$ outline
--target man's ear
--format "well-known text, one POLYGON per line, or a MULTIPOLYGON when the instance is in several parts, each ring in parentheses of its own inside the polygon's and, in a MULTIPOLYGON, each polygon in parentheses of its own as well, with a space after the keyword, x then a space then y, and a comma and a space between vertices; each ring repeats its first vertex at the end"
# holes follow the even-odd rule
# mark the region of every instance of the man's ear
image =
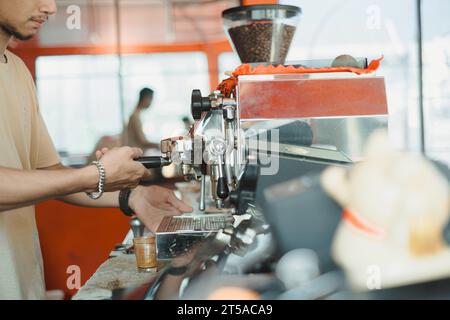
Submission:
POLYGON ((346 169, 339 167, 329 167, 325 169, 321 176, 321 184, 327 194, 328 194, 344 208, 348 207, 349 201, 349 185, 347 180, 346 169))

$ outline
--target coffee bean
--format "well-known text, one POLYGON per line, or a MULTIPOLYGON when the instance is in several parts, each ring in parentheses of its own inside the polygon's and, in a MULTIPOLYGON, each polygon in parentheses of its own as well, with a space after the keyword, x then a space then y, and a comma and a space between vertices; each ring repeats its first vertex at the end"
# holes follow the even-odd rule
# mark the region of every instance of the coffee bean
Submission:
POLYGON ((230 28, 229 31, 230 37, 234 44, 242 63, 267 62, 284 63, 286 57, 294 34, 296 29, 296 27, 284 24, 275 24, 271 21, 267 21, 265 22, 257 22, 247 25, 230 28), (272 34, 276 31, 277 35, 275 46, 276 48, 275 52, 271 52, 272 48, 272 34))

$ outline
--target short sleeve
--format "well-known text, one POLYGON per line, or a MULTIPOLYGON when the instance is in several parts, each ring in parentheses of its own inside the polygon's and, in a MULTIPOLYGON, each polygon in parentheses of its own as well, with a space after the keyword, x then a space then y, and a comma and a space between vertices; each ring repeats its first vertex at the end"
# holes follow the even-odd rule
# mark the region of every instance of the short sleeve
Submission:
POLYGON ((17 131, 17 139, 16 143, 20 145, 21 157, 25 158, 22 162, 24 168, 37 169, 48 167, 60 163, 60 159, 51 139, 40 112, 39 109, 35 83, 29 71, 23 61, 18 57, 7 51, 8 63, 13 70, 15 77, 11 80, 15 82, 12 85, 16 88, 17 99, 13 100, 18 104, 14 106, 17 113, 18 120, 17 125, 14 129, 17 131))
POLYGON ((32 138, 32 150, 34 149, 35 158, 32 164, 33 169, 43 168, 58 164, 60 162, 60 158, 54 146, 40 112, 36 109, 36 116, 33 124, 34 130, 33 130, 36 134, 34 138, 32 138))
POLYGON ((55 148, 38 106, 38 102, 36 90, 33 79, 29 73, 27 73, 28 77, 28 82, 32 95, 33 104, 31 111, 31 131, 32 135, 31 140, 31 163, 32 169, 37 169, 49 167, 60 163, 60 158, 55 148))

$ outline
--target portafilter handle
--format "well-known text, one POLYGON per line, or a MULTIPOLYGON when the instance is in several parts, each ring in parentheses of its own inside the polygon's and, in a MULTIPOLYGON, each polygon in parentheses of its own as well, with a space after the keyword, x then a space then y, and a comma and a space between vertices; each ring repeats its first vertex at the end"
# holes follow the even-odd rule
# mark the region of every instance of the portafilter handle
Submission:
POLYGON ((156 168, 160 168, 164 166, 170 165, 172 163, 170 159, 158 156, 148 156, 144 157, 140 157, 135 160, 143 164, 145 168, 149 169, 156 168))

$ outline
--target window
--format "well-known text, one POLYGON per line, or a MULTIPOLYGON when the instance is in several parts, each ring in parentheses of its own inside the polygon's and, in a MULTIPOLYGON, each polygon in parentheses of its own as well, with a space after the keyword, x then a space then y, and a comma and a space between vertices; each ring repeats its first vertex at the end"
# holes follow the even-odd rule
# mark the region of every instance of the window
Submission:
POLYGON ((389 1, 385 0, 329 0, 317 1, 283 0, 279 3, 296 5, 302 8, 303 12, 287 60, 330 59, 342 54, 349 54, 355 57, 377 58, 384 54, 384 59, 377 75, 385 77, 389 111, 389 130, 390 138, 397 147, 412 150, 419 150, 419 136, 420 130, 419 115, 416 32, 417 28, 416 9, 416 1, 412 0, 389 1))
MULTIPOLYGON (((40 107, 51 135, 58 150, 70 154, 90 154, 99 138, 105 135, 116 135, 122 132, 122 118, 120 104, 119 79, 118 73, 119 67, 118 57, 113 55, 87 55, 85 56, 58 56, 40 57, 36 63, 36 76, 40 107)), ((143 87, 150 87, 156 92, 152 108, 146 112, 142 119, 145 133, 150 141, 158 142, 163 138, 186 132, 181 117, 189 116, 191 91, 196 88, 209 92, 209 84, 206 55, 199 52, 185 52, 179 53, 132 55, 123 56, 123 80, 125 109, 127 115, 131 113, 137 102, 139 90, 143 87)))
POLYGON ((446 13, 450 12, 450 2, 445 0, 431 0, 422 2, 423 31, 424 69, 423 75, 424 85, 424 105, 426 149, 427 153, 430 157, 435 158, 450 164, 450 20, 445 18, 442 13, 446 13))
POLYGON ((225 74, 225 72, 230 71, 232 71, 240 65, 241 63, 239 58, 238 55, 233 52, 225 52, 221 54, 220 53, 218 62, 219 70, 219 81, 221 81, 227 78, 229 77, 225 74))
POLYGON ((185 116, 190 117, 190 106, 192 89, 199 89, 205 94, 209 93, 209 79, 206 54, 198 52, 180 53, 147 54, 141 55, 126 55, 123 60, 123 67, 124 95, 127 114, 131 113, 137 102, 139 90, 143 87, 151 87, 155 92, 154 101, 151 108, 144 114, 142 120, 145 133, 150 141, 157 142, 168 137, 187 133, 181 119, 185 116))
MULTIPOLYGON (((389 108, 389 132, 391 140, 397 147, 416 151, 420 149, 420 112, 419 89, 417 0, 390 1, 386 0, 327 0, 317 1, 283 0, 279 3, 301 6, 303 13, 287 60, 331 58, 344 53, 359 56, 375 57, 383 54, 385 58, 377 74, 385 77, 389 108)), ((422 40, 424 61, 423 78, 424 84, 425 148, 428 156, 450 163, 450 20, 445 18, 445 13, 450 11, 450 3, 445 0, 423 0, 421 9, 423 35, 422 40)))
POLYGON ((58 151, 73 154, 87 154, 91 153, 98 138, 104 135, 112 135, 120 133, 122 129, 120 108, 119 85, 117 72, 118 68, 118 60, 116 56, 110 55, 94 55, 92 56, 61 56, 41 57, 36 60, 36 78, 40 107, 51 136, 58 151))

